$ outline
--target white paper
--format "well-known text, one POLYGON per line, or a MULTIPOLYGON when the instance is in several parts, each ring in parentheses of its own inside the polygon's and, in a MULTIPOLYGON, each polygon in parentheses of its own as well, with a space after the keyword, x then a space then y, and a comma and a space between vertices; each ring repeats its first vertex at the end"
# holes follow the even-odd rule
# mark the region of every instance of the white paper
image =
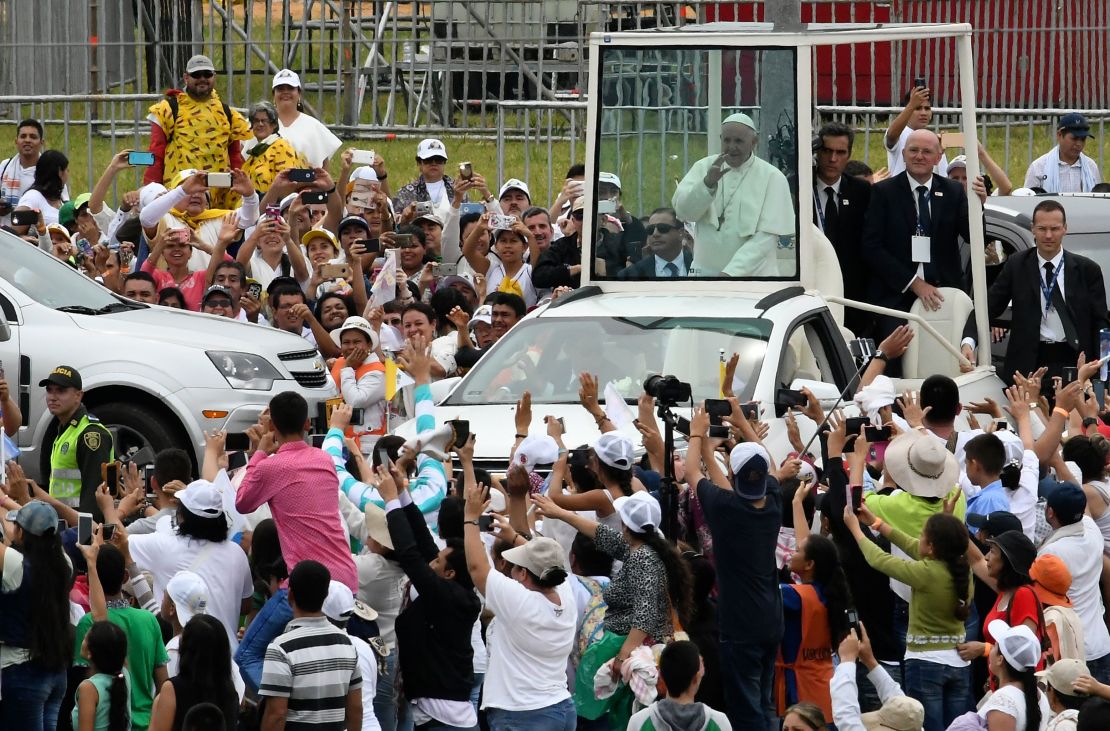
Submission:
POLYGON ((603 393, 604 401, 604 411, 611 422, 619 429, 634 429, 635 414, 622 397, 614 381, 610 381, 605 386, 603 393))

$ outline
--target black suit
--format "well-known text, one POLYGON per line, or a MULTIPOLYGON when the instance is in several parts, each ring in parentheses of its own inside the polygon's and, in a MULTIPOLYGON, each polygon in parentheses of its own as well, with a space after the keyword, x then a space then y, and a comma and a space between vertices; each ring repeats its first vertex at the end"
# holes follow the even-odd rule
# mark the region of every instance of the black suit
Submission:
MULTIPOLYGON (((814 174, 814 195, 810 203, 815 224, 823 229, 833 246, 837 254, 844 284, 844 296, 849 299, 867 301, 867 270, 863 267, 862 238, 866 215, 871 196, 871 184, 853 176, 841 175, 837 200, 837 214, 835 222, 825 220, 818 210, 818 201, 823 200, 823 192, 826 184, 817 177, 815 169, 814 174)), ((867 313, 849 307, 845 314, 845 326, 859 336, 865 335, 873 318, 867 313)))
MULTIPOLYGON (((618 276, 619 280, 665 279, 668 277, 661 277, 656 274, 656 258, 654 254, 650 256, 645 256, 637 262, 621 271, 618 276)), ((692 262, 692 254, 689 250, 683 249, 683 259, 686 271, 688 275, 692 262)), ((679 279, 683 275, 679 273, 679 279)))
MULTIPOLYGON (((863 261, 869 270, 867 291, 870 303, 905 311, 909 310, 916 297, 908 287, 918 268, 911 258, 911 239, 917 232, 918 210, 906 171, 872 186, 862 239, 863 261)), ((963 185, 933 173, 930 197, 931 239, 931 263, 926 266, 926 282, 938 287, 965 288, 959 244, 960 236, 969 241, 968 203, 963 185)))
POLYGON ((1074 366, 1079 352, 1084 352, 1089 360, 1097 358, 1099 351, 1099 330, 1107 326, 1107 306, 1103 275, 1099 266, 1092 260, 1065 250, 1063 269, 1063 308, 1060 312, 1061 319, 1069 318, 1073 327, 1065 327, 1068 351, 1061 361, 1046 357, 1047 348, 1041 343, 1040 327, 1043 310, 1041 306, 1041 288, 1043 276, 1036 247, 1011 255, 990 288, 988 295, 988 313, 993 322, 1010 306, 1011 316, 1009 340, 1001 376, 1009 383, 1015 371, 1026 374, 1042 366, 1050 367, 1044 383, 1051 384, 1050 376, 1058 375, 1062 366, 1074 366))

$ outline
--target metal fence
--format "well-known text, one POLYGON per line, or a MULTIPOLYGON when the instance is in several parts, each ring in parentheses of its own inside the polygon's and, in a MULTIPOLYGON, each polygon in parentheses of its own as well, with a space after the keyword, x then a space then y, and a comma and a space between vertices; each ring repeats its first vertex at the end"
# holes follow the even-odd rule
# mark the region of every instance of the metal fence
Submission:
MULTIPOLYGON (((167 87, 180 86, 185 60, 194 53, 207 53, 217 65, 220 95, 237 108, 270 96, 270 79, 279 68, 290 67, 302 76, 307 109, 343 135, 356 138, 434 134, 464 135, 498 142, 499 167, 504 169, 507 149, 528 168, 506 172, 559 178, 562 159, 580 160, 585 133, 583 101, 588 65, 586 40, 591 32, 678 27, 694 22, 764 20, 763 1, 610 2, 603 0, 433 0, 403 3, 380 0, 61 0, 0 0, 0 126, 29 115, 59 122, 66 149, 77 157, 84 150, 90 179, 93 175, 93 147, 145 144, 146 109, 167 87)), ((970 21, 975 27, 980 108, 993 142, 1014 173, 1042 148, 1052 111, 1075 105, 1099 114, 1110 108, 1110 71, 1107 67, 1110 0, 808 0, 802 3, 802 21, 854 23, 970 21)), ((869 139, 882 132, 913 78, 925 76, 939 105, 954 105, 956 71, 953 44, 942 41, 908 41, 816 49, 813 58, 818 118, 845 117, 869 139)))

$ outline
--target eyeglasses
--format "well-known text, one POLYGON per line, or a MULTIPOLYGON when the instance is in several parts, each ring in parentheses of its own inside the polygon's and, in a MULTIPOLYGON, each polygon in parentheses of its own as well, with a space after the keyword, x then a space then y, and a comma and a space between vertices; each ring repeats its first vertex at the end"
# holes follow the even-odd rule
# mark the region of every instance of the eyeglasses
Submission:
POLYGON ((271 120, 267 117, 268 118, 254 118, 250 121, 252 125, 265 124, 272 124, 271 120))
POLYGON ((667 234, 679 228, 678 226, 670 224, 648 224, 645 228, 646 233, 650 235, 657 231, 661 234, 667 234))
POLYGON ((425 164, 442 165, 446 164, 447 160, 443 157, 436 156, 436 157, 425 158, 421 162, 425 164))
POLYGON ((214 71, 197 71, 189 74, 192 78, 199 79, 211 79, 214 75, 214 71))

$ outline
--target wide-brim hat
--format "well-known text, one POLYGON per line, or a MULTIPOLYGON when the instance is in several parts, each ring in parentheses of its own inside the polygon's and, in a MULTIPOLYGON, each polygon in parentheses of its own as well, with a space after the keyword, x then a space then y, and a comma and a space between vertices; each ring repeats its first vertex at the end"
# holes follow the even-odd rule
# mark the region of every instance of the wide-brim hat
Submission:
POLYGON ((885 452, 885 466, 898 486, 907 492, 918 497, 943 498, 956 486, 959 473, 959 465, 953 454, 947 450, 941 441, 916 429, 902 434, 889 442, 885 452))

